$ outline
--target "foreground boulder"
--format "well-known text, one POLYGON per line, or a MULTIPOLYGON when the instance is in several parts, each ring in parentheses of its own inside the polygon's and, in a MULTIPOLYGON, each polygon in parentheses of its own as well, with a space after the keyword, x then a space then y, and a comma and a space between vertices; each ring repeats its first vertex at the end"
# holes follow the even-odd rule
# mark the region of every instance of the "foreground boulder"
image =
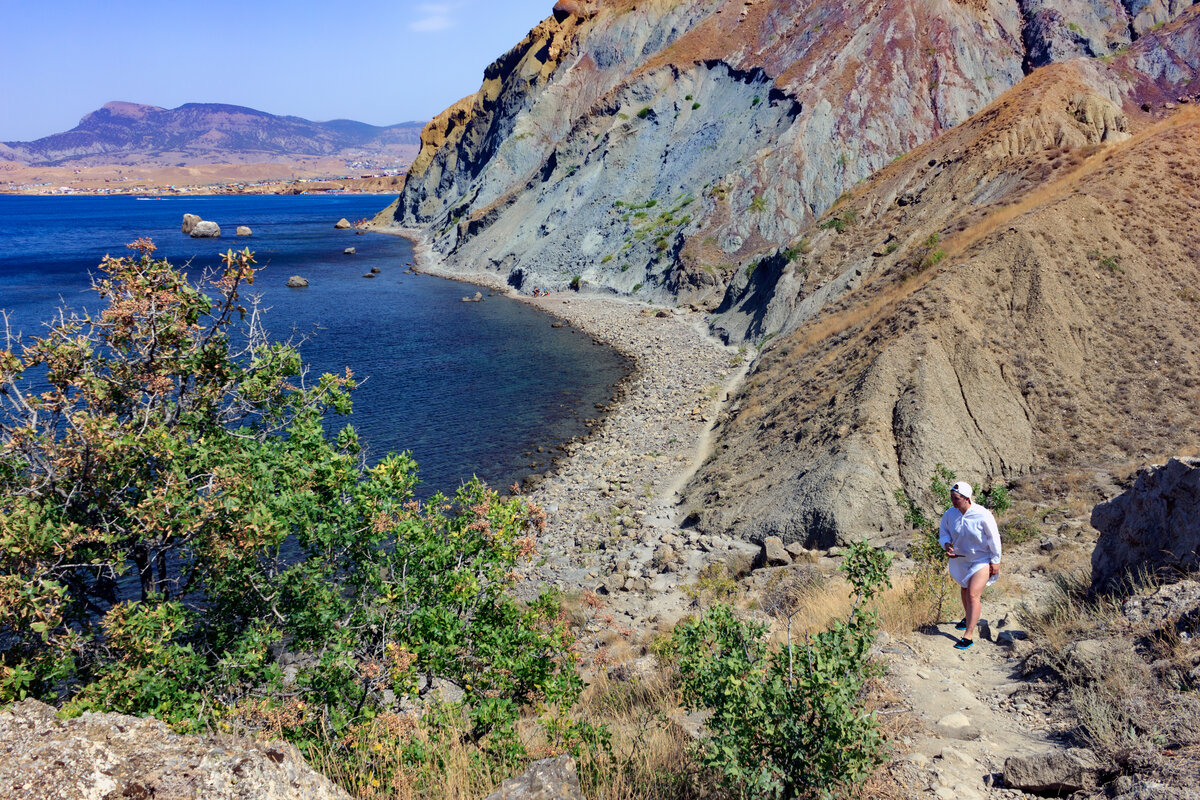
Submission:
POLYGON ((82 800, 86 798, 154 798, 158 800, 349 800, 347 793, 310 768, 292 745, 280 742, 256 742, 247 738, 228 736, 205 737, 177 735, 159 720, 108 713, 87 713, 76 719, 59 720, 51 706, 29 699, 0 714, 0 796, 12 800, 82 800))
POLYGON ((216 222, 202 220, 194 224, 189 235, 193 238, 217 238, 221 236, 221 230, 216 222))
POLYGON ((1100 533, 1092 558, 1092 584, 1099 589, 1113 588, 1134 569, 1164 574, 1195 569, 1200 561, 1200 458, 1173 458, 1165 465, 1155 465, 1141 470, 1130 490, 1092 509, 1091 523, 1100 533))
POLYGON ((195 214, 185 213, 183 216, 181 230, 183 234, 190 234, 197 223, 201 222, 201 217, 195 214))
POLYGON ((1092 751, 1080 748, 1074 748, 1064 751, 1053 751, 1031 755, 1011 756, 1005 760, 1003 777, 1007 787, 1041 795, 1062 796, 1096 786, 1102 767, 1092 751))
POLYGON ((580 787, 575 761, 570 756, 565 755, 555 758, 541 760, 533 763, 523 774, 505 781, 498 790, 487 796, 486 800, 585 800, 580 787))

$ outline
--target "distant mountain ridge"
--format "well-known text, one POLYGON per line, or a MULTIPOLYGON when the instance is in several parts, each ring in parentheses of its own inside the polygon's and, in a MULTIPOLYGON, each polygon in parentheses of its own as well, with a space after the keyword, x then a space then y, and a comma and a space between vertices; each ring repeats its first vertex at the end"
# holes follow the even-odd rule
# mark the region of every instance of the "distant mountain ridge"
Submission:
POLYGON ((28 142, 4 142, 0 155, 31 166, 90 165, 115 161, 134 163, 166 159, 174 162, 209 163, 216 161, 278 161, 300 156, 354 159, 411 158, 418 145, 423 122, 406 122, 389 126, 378 126, 342 119, 319 123, 293 116, 279 116, 241 106, 211 103, 188 103, 174 109, 124 102, 111 102, 85 116, 74 129, 28 142))

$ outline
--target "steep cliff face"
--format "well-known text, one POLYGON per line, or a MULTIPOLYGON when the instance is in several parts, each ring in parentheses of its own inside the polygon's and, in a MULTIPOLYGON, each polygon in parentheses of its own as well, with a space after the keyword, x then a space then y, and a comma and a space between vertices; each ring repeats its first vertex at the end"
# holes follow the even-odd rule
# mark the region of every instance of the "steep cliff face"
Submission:
POLYGON ((1200 435, 1183 414, 1166 426, 1148 426, 1147 407, 1170 415, 1199 397, 1181 372, 1165 379, 1151 354, 1157 344, 1170 348, 1173 364, 1196 366, 1189 285, 1196 285, 1195 180, 1195 124, 1188 98, 1200 88, 1200 7, 1166 0, 934 0, 930 1, 642 0, 593 4, 567 3, 489 70, 482 91, 427 134, 421 165, 390 214, 397 224, 424 229, 451 270, 498 273, 518 288, 563 287, 577 275, 583 286, 661 302, 703 305, 722 337, 762 348, 745 387, 718 429, 715 452, 686 490, 686 504, 702 529, 823 544, 900 529, 891 494, 900 486, 919 496, 935 463, 944 462, 979 484, 1068 463, 1139 457, 1200 435), (1148 171, 1141 158, 1179 189, 1148 196, 1136 183, 1148 171), (1168 303, 1155 297, 1164 257, 1176 287, 1168 303))
POLYGON ((422 154, 392 215, 400 225, 426 228, 451 268, 500 272, 518 286, 564 286, 578 274, 586 284, 661 302, 719 304, 732 278, 758 255, 804 230, 845 191, 904 152, 965 120, 1039 64, 1075 55, 1110 55, 1146 29, 1181 11, 1185 3, 1102 0, 994 0, 987 2, 876 0, 750 0, 614 0, 602 3, 560 2, 553 15, 487 70, 482 89, 427 129, 422 154))

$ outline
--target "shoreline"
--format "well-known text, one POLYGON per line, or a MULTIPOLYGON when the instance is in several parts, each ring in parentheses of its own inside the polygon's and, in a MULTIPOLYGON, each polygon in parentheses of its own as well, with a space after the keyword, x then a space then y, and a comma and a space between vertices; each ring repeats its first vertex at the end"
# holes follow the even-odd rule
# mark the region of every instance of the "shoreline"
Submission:
POLYGON ((421 230, 394 226, 374 226, 373 231, 407 238, 413 245, 413 271, 479 286, 538 308, 612 348, 629 360, 633 369, 617 387, 616 396, 586 436, 561 444, 562 455, 534 479, 526 497, 546 510, 549 524, 539 547, 540 562, 527 568, 523 591, 532 596, 544 585, 570 594, 592 591, 602 594, 616 626, 658 622, 684 615, 688 601, 680 589, 693 581, 693 574, 713 560, 724 560, 730 551, 756 553, 756 546, 679 527, 685 510, 678 494, 708 454, 714 420, 745 375, 749 357, 708 334, 704 313, 681 309, 669 309, 612 297, 566 291, 533 298, 515 291, 495 275, 481 272, 461 273, 445 269, 421 230))

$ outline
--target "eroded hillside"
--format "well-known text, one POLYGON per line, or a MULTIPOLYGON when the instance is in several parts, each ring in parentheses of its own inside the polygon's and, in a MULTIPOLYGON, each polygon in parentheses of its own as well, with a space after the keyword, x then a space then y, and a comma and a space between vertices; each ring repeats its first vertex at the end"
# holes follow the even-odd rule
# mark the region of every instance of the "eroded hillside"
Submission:
POLYGON ((764 329, 773 333, 718 431, 718 448, 690 488, 689 504, 701 529, 734 530, 747 537, 775 534, 824 546, 847 536, 884 534, 904 527, 892 495, 899 485, 919 495, 939 461, 978 483, 1007 480, 1033 472, 1142 461, 1194 448, 1200 435, 1200 196, 1200 108, 1164 99, 1200 88, 1162 83, 1136 71, 1138 63, 1165 63, 1171 34, 1194 38, 1200 15, 1192 16, 1112 65, 1079 60, 1039 70, 966 124, 904 157, 841 200, 816 232, 760 263, 722 319, 735 330, 764 329))
POLYGON ((980 484, 1054 467, 1128 460, 1195 445, 1197 273, 1196 75, 1200 72, 1200 10, 1185 2, 1061 3, 1052 0, 815 2, 691 0, 591 3, 562 0, 552 16, 488 70, 482 89, 431 122, 403 194, 385 217, 398 226, 421 231, 451 271, 491 274, 522 290, 578 284, 653 301, 705 307, 723 338, 761 349, 747 382, 717 426, 715 451, 684 492, 691 521, 706 531, 824 544, 865 534, 880 537, 903 527, 892 497, 897 487, 919 494, 936 462, 946 462, 980 484))

